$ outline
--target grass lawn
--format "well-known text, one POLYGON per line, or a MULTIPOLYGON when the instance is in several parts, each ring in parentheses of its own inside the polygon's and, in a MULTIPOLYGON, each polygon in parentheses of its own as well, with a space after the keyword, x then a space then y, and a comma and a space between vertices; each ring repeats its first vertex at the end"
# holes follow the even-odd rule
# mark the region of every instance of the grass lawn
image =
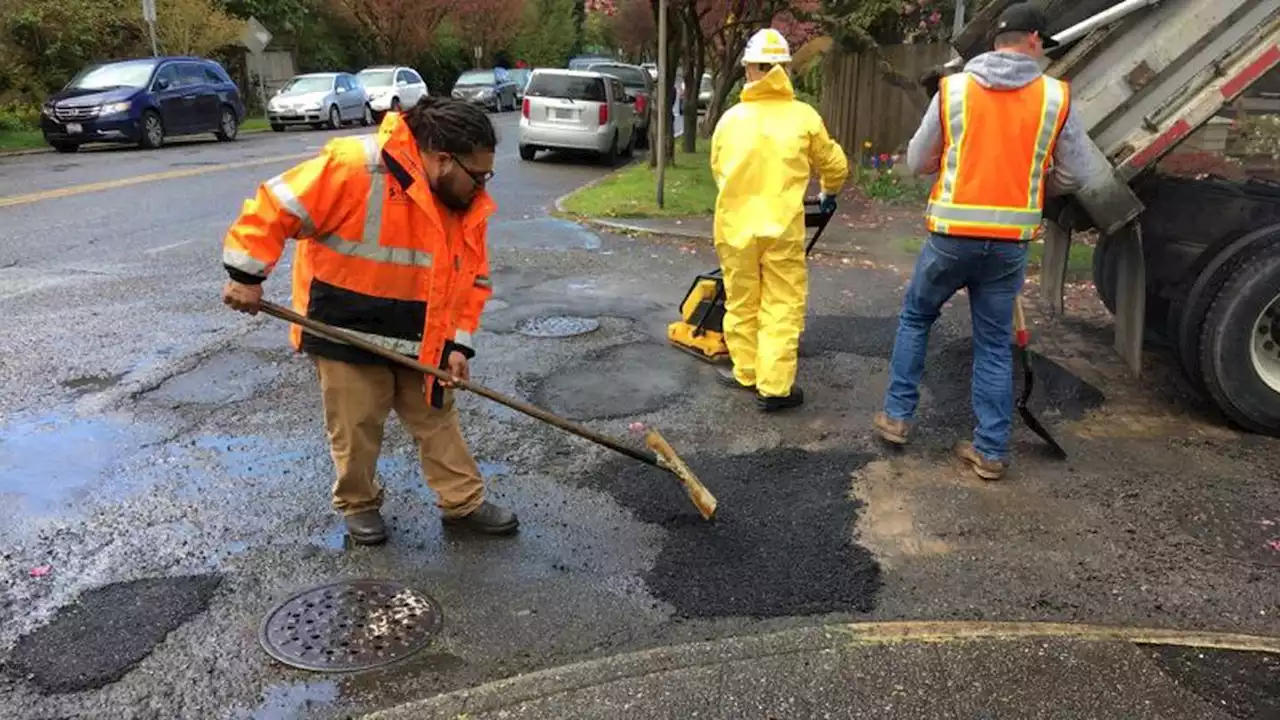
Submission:
POLYGON ((248 117, 243 120, 240 125, 241 132, 250 131, 263 131, 269 129, 269 125, 266 119, 262 117, 248 117))
MULTIPOLYGON (((1067 275, 1068 279, 1088 279, 1092 277, 1093 247, 1079 242, 1073 242, 1069 251, 1067 275)), ((1040 268, 1045 245, 1041 242, 1034 242, 1029 245, 1028 252, 1028 266, 1040 268)), ((903 249, 912 254, 918 254, 923 245, 923 239, 917 238, 906 238, 901 241, 903 249)))
POLYGON ((0 152, 6 151, 39 148, 47 147, 40 130, 21 130, 19 131, 0 131, 0 152))
POLYGON ((676 166, 667 168, 665 176, 664 208, 657 208, 655 171, 649 167, 646 159, 639 159, 596 185, 576 192, 563 202, 565 212, 584 217, 624 218, 661 217, 674 217, 708 215, 713 212, 717 191, 709 166, 709 142, 700 142, 697 151, 692 154, 683 153, 677 138, 676 166))

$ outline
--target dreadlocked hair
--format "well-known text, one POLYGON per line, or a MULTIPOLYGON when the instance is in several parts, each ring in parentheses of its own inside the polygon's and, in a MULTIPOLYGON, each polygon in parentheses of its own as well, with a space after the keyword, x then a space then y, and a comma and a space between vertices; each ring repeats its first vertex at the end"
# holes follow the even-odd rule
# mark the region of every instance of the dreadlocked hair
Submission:
POLYGON ((485 111, 468 102, 437 96, 426 96, 405 113, 404 119, 420 148, 426 150, 464 155, 477 151, 492 151, 496 148, 497 140, 494 128, 485 111))

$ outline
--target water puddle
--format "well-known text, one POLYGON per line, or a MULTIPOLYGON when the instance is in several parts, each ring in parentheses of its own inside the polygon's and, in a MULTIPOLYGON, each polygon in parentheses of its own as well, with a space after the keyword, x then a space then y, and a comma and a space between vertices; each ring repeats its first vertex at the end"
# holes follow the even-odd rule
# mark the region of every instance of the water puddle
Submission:
POLYGON ((154 434, 139 430, 137 426, 104 419, 72 418, 46 416, 9 424, 0 433, 0 495, 11 510, 17 504, 28 512, 40 514, 54 513, 70 506, 94 489, 107 486, 113 497, 119 497, 122 491, 135 490, 144 483, 138 474, 110 472, 143 444, 154 439, 154 434))
POLYGON ((299 718, 311 717, 318 706, 331 704, 339 698, 340 692, 337 680, 321 680, 312 682, 272 685, 264 690, 262 703, 246 714, 239 716, 248 720, 292 720, 299 718))
POLYGON ((495 221, 490 223, 487 236, 490 247, 529 250, 598 250, 601 246, 600 238, 596 234, 573 222, 554 218, 538 218, 529 220, 507 221, 495 221))
POLYGON ((123 373, 108 375, 88 375, 71 378, 60 383, 64 388, 77 391, 83 394, 88 394, 102 391, 115 386, 125 377, 123 373))

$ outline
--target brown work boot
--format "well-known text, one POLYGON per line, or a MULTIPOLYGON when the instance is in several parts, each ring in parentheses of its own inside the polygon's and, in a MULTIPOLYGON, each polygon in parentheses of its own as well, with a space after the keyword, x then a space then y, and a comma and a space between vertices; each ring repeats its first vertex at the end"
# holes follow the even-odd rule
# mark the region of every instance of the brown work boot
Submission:
POLYGON ((360 545, 379 545, 387 540, 386 528, 380 513, 377 509, 372 509, 345 516, 344 519, 348 535, 353 543, 360 545))
POLYGON ((444 523, 448 526, 459 527, 484 534, 495 535, 507 535, 515 533, 518 529, 519 523, 517 515, 512 511, 485 500, 477 509, 462 517, 444 518, 444 523))
POLYGON ((981 478, 988 481, 995 481, 1001 478, 1006 468, 1006 463, 1001 461, 988 460, 979 453, 970 441, 963 441, 958 443, 955 448, 955 453, 957 457, 969 465, 974 472, 981 478))
POLYGON ((885 412, 878 412, 873 419, 873 426, 883 440, 894 445, 906 445, 910 428, 907 421, 890 419, 885 412))

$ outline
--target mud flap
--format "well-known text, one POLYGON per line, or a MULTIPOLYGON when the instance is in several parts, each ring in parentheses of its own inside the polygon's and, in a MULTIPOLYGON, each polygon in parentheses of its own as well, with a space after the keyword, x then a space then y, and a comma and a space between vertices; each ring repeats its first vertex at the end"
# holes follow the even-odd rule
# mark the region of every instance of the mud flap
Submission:
POLYGON ((1141 226, 1137 223, 1131 223, 1113 236, 1117 267, 1116 311, 1115 316, 1115 348, 1136 377, 1141 375, 1142 356, 1146 311, 1145 307, 1146 299, 1145 265, 1141 237, 1141 226))
POLYGON ((1049 305, 1049 315, 1054 318, 1061 317, 1063 313, 1063 296, 1070 249, 1072 240, 1070 228, 1064 228, 1053 220, 1045 218, 1043 222, 1043 238, 1044 246, 1041 271, 1042 297, 1049 305))

